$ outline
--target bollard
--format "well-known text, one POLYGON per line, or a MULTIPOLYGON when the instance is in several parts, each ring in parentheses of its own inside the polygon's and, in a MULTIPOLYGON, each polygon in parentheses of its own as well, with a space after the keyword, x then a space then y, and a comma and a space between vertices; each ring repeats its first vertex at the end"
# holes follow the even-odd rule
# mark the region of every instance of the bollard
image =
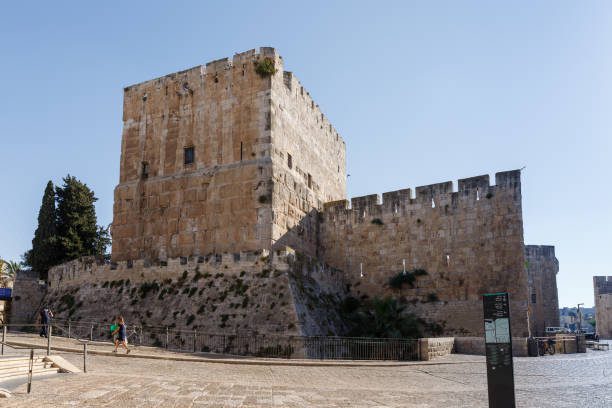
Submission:
POLYGON ((84 348, 83 357, 84 355, 83 366, 83 370, 85 374, 87 371, 87 343, 85 343, 83 344, 84 348))
POLYGON ((197 332, 194 328, 193 346, 193 351, 195 354, 196 350, 196 344, 197 332))
POLYGON ((52 329, 52 325, 50 324, 47 325, 48 331, 47 336, 47 356, 49 356, 51 351, 51 343, 52 329))
POLYGON ((90 331, 90 341, 93 341, 93 330, 94 326, 92 324, 90 331))
POLYGON ((1 355, 4 355, 4 344, 6 341, 7 326, 5 325, 3 325, 2 338, 2 343, 3 343, 1 347, 1 355))
POLYGON ((70 340, 71 336, 71 324, 69 319, 68 324, 68 337, 70 340))
POLYGON ((27 392, 29 394, 31 391, 31 387, 33 371, 33 367, 34 351, 32 348, 30 351, 29 367, 28 371, 28 375, 27 392))
POLYGON ((166 341, 165 348, 168 349, 169 339, 169 331, 167 325, 166 328, 166 341))

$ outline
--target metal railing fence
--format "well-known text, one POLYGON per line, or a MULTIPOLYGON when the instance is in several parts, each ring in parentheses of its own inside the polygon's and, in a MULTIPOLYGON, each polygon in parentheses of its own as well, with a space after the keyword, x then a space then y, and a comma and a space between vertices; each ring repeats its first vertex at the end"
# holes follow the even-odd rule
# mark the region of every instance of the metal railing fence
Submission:
POLYGON ((0 342, 2 349, 2 355, 4 355, 4 348, 5 346, 9 347, 13 349, 22 350, 29 350, 29 358, 27 374, 27 394, 31 393, 31 388, 33 372, 34 360, 34 348, 22 347, 9 344, 5 341, 6 336, 6 332, 3 327, 3 338, 0 342))
MULTIPOLYGON (((127 325, 128 344, 138 346, 146 346, 163 348, 171 351, 188 352, 199 352, 268 358, 344 360, 393 360, 397 361, 420 360, 419 339, 364 338, 356 337, 308 336, 292 336, 243 332, 231 334, 225 333, 208 333, 196 330, 180 330, 168 327, 157 327, 133 325, 127 325)), ((55 336, 93 341, 113 341, 109 323, 77 321, 53 319, 51 332, 55 336)), ((32 331, 32 325, 12 324, 8 325, 20 331, 32 331)))

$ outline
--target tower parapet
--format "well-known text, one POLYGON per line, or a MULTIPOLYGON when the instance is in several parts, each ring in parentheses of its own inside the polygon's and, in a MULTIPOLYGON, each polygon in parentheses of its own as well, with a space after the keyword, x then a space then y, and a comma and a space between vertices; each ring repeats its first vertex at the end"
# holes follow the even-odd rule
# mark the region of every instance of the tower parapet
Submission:
POLYGON ((382 203, 378 194, 357 197, 353 197, 350 202, 343 200, 336 201, 324 204, 322 212, 331 217, 343 216, 348 217, 390 219, 399 215, 414 215, 423 211, 437 212, 442 215, 448 215, 456 211, 462 211, 473 208, 477 205, 481 208, 489 208, 498 201, 495 197, 500 196, 520 207, 521 201, 520 170, 496 173, 496 179, 499 184, 489 186, 489 179, 488 175, 458 180, 458 191, 453 191, 453 185, 451 181, 415 187, 416 197, 412 193, 411 188, 382 193, 382 203))

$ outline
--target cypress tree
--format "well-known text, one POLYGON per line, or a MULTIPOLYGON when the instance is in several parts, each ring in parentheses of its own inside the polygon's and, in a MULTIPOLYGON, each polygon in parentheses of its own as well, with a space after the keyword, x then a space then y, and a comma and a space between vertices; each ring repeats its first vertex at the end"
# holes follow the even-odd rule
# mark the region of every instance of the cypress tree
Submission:
POLYGON ((68 175, 63 180, 63 187, 56 187, 57 205, 57 228, 60 257, 59 262, 63 262, 83 256, 104 254, 107 246, 110 242, 108 230, 98 226, 94 204, 97 199, 91 189, 74 177, 68 175))
POLYGON ((38 225, 32 241, 32 247, 27 260, 32 269, 44 275, 50 267, 56 264, 58 259, 57 243, 55 195, 53 182, 49 181, 45 189, 41 205, 38 216, 38 225))

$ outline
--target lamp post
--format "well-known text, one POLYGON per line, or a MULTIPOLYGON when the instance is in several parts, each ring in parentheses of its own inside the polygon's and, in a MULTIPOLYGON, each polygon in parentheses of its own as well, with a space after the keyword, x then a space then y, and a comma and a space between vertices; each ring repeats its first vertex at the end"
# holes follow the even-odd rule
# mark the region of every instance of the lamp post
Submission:
POLYGON ((583 303, 579 303, 577 306, 578 328, 577 332, 578 334, 581 333, 582 323, 582 316, 580 310, 580 306, 582 306, 585 304, 583 303))

